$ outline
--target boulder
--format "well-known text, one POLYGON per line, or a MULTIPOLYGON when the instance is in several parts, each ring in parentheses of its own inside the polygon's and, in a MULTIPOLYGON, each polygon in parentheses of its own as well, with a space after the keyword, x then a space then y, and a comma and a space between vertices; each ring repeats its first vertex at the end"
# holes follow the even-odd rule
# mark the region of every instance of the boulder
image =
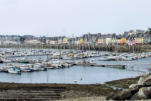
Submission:
POLYGON ((141 76, 143 77, 140 77, 137 84, 140 85, 144 85, 145 76, 141 76))
POLYGON ((138 83, 136 84, 141 85, 146 85, 150 86, 151 84, 151 74, 149 73, 147 73, 145 74, 139 78, 138 83))
POLYGON ((129 87, 129 89, 139 89, 140 85, 136 84, 131 84, 129 87))
POLYGON ((147 74, 146 74, 139 78, 139 79, 137 84, 132 84, 128 87, 130 88, 126 90, 123 90, 120 94, 116 95, 113 94, 113 95, 107 98, 111 99, 110 98, 114 100, 139 100, 144 99, 142 100, 147 99, 151 99, 151 74, 149 73, 147 74))
POLYGON ((133 84, 132 83, 129 87, 129 89, 134 90, 139 90, 139 88, 143 87, 143 85, 133 84))
POLYGON ((146 87, 142 87, 144 88, 140 88, 138 92, 138 94, 139 98, 144 99, 148 98, 147 97, 145 93, 146 89, 146 87))
POLYGON ((121 100, 121 97, 118 95, 112 94, 108 96, 107 95, 106 100, 121 100))
POLYGON ((144 93, 147 97, 147 98, 151 98, 151 87, 144 87, 142 88, 141 88, 144 93))
POLYGON ((138 97, 138 93, 137 93, 133 95, 130 100, 140 100, 139 95, 138 97))
POLYGON ((139 88, 134 88, 136 89, 130 89, 132 95, 136 94, 139 90, 139 88))
POLYGON ((143 84, 147 86, 151 86, 151 75, 149 76, 148 77, 144 79, 144 83, 143 84))
POLYGON ((136 99, 134 100, 146 99, 150 99, 151 97, 151 87, 143 87, 139 89, 139 90, 135 95, 134 93, 134 97, 133 95, 131 99, 133 100, 136 99))
POLYGON ((132 96, 131 90, 125 90, 121 93, 120 98, 121 96, 121 100, 130 99, 132 96))

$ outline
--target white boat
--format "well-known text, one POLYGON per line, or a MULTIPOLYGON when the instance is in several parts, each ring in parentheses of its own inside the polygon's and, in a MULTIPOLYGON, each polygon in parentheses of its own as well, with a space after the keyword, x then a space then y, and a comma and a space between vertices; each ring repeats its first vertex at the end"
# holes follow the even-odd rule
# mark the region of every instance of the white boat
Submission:
POLYGON ((28 66, 20 66, 21 71, 26 72, 31 72, 33 70, 28 66))
POLYGON ((17 74, 21 73, 20 69, 15 67, 10 67, 12 68, 8 68, 8 73, 17 74))
POLYGON ((130 61, 134 59, 131 57, 121 56, 121 60, 124 61, 130 61))
POLYGON ((51 62, 51 66, 57 68, 63 67, 62 66, 61 62, 57 59, 53 59, 51 62))
POLYGON ((33 67, 31 69, 35 71, 43 71, 47 69, 42 65, 43 64, 37 63, 31 66, 33 67))
POLYGON ((73 66, 69 63, 65 62, 61 64, 63 65, 61 66, 65 67, 69 67, 73 66))
POLYGON ((119 56, 106 56, 99 59, 101 61, 115 61, 120 60, 119 56))

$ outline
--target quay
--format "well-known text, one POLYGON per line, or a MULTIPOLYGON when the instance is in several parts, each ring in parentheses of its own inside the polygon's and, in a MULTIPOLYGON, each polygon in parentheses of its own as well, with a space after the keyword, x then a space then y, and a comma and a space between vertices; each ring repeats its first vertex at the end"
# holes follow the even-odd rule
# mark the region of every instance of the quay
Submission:
POLYGON ((126 69, 126 65, 114 65, 106 64, 102 64, 88 63, 76 63, 72 62, 72 65, 80 66, 84 66, 89 67, 87 66, 92 67, 102 67, 111 68, 122 69, 126 69))

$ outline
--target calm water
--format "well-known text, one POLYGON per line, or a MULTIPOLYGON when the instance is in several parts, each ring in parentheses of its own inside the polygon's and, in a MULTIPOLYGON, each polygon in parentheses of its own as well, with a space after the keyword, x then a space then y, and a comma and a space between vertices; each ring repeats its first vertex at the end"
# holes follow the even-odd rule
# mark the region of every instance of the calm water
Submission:
POLYGON ((124 70, 114 69, 110 68, 90 67, 70 67, 72 68, 60 69, 52 69, 45 71, 36 72, 28 73, 22 73, 21 75, 15 74, 0 73, 0 82, 8 82, 25 83, 74 83, 74 80, 77 80, 77 83, 82 84, 88 84, 103 83, 109 81, 125 78, 135 77, 142 74, 141 72, 128 71, 124 70), (82 79, 82 80, 79 79, 83 78, 82 79))

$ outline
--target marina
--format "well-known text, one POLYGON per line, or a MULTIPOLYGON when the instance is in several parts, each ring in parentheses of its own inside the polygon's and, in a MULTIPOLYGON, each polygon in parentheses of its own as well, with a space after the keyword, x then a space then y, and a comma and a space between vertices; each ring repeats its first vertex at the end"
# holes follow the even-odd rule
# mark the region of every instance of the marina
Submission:
POLYGON ((147 100, 151 99, 151 24, 150 20, 151 16, 151 0, 74 0, 0 0, 0 15, 1 13, 0 22, 0 101, 77 101, 120 101, 147 100))
POLYGON ((14 49, 16 48, 9 49, 5 48, 0 50, 1 61, 0 66, 0 75, 1 77, 0 82, 5 82, 26 83, 67 83, 75 84, 73 83, 84 84, 89 84, 104 83, 108 81, 134 77, 141 75, 146 72, 150 72, 150 68, 151 64, 149 64, 151 61, 151 52, 141 53, 121 53, 111 52, 93 51, 71 50, 66 50, 44 49, 14 49), (105 79, 103 78, 107 76, 110 78, 105 79))

